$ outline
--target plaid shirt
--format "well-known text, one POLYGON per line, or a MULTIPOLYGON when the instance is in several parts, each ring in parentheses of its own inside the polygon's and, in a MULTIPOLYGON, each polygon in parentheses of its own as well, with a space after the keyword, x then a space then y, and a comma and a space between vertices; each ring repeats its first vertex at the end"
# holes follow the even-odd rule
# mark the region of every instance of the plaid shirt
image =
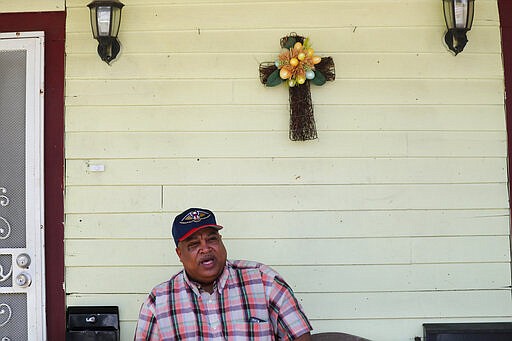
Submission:
POLYGON ((183 270, 169 280, 155 287, 142 305, 135 335, 135 341, 202 340, 292 340, 310 331, 312 328, 292 290, 277 273, 269 267, 259 263, 244 261, 229 261, 218 280, 212 296, 201 294, 197 285, 191 282, 183 270))

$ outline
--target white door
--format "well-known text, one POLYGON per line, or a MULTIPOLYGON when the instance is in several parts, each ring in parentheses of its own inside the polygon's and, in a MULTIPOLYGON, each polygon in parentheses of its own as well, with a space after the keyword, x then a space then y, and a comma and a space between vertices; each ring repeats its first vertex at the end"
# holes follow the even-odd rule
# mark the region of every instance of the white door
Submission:
POLYGON ((29 33, 0 33, 0 341, 46 340, 44 282, 44 261, 43 238, 44 234, 43 189, 43 68, 44 32, 29 33))

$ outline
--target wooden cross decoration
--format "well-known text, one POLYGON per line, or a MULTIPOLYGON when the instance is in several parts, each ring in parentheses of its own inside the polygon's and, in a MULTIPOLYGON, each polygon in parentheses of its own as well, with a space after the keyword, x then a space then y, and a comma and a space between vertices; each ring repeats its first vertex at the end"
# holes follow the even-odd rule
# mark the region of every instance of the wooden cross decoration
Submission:
POLYGON ((318 138, 313 113, 313 108, 309 83, 319 86, 323 85, 328 81, 333 81, 335 78, 335 72, 334 63, 331 57, 326 57, 322 58, 315 55, 308 39, 293 33, 285 37, 281 38, 280 43, 282 51, 279 55, 278 60, 274 62, 264 62, 260 64, 259 69, 261 82, 268 87, 276 86, 286 81, 286 83, 289 88, 290 122, 289 138, 293 141, 302 141, 315 139, 318 138))

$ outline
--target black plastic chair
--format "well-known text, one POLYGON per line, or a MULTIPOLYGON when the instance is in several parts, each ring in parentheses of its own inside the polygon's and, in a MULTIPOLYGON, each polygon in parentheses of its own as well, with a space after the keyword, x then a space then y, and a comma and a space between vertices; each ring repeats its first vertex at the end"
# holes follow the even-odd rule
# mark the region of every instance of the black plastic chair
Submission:
POLYGON ((311 339, 314 341, 370 341, 370 340, 360 337, 353 335, 348 334, 339 332, 328 332, 324 333, 312 334, 311 339))

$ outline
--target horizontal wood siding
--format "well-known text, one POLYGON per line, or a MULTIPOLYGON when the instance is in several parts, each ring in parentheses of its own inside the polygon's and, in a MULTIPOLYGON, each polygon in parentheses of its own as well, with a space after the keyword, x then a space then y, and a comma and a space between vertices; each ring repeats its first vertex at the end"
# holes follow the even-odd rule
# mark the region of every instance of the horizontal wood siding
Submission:
POLYGON ((0 0, 0 13, 5 13, 28 12, 37 12, 60 11, 65 11, 65 0, 43 0, 21 1, 4 0, 0 0))
POLYGON ((381 341, 406 341, 422 335, 422 323, 510 321, 512 313, 505 114, 499 19, 496 0, 477 0, 474 24, 465 51, 454 58, 443 45, 444 23, 441 0, 327 0, 323 1, 203 0, 125 0, 120 34, 121 54, 110 66, 97 57, 85 0, 69 0, 67 5, 66 70, 66 200, 65 249, 67 305, 120 305, 122 341, 131 340, 141 302, 151 288, 181 268, 169 233, 174 215, 191 206, 206 206, 216 211, 230 257, 263 261, 278 270, 294 288, 316 331, 342 331, 381 341), (309 36, 318 55, 332 56, 336 65, 336 81, 311 89, 319 138, 311 142, 288 141, 288 92, 286 87, 266 88, 259 83, 258 64, 277 58, 280 38, 292 31, 309 36))

